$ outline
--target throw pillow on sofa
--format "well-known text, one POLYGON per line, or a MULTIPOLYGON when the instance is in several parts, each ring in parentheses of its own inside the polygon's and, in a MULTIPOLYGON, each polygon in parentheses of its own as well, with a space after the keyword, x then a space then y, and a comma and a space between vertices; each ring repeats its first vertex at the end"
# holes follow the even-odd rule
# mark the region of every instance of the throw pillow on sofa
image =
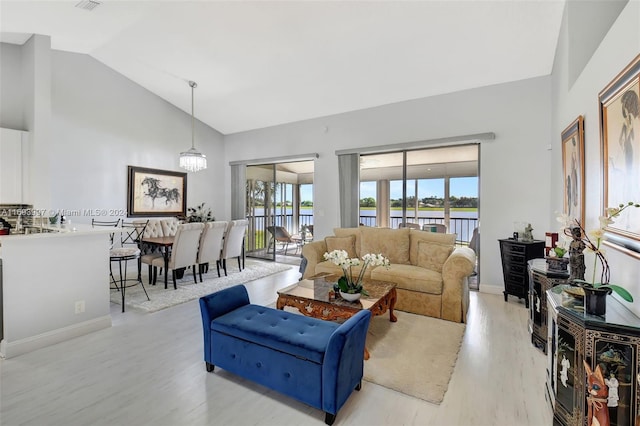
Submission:
POLYGON ((418 246, 419 242, 424 241, 437 244, 454 247, 456 240, 456 234, 448 233, 435 233, 412 229, 410 231, 410 260, 412 265, 418 265, 418 246))
POLYGON ((334 228, 334 235, 337 237, 343 237, 354 236, 355 240, 355 244, 356 256, 354 257, 359 257, 362 255, 367 253, 362 253, 360 249, 361 245, 360 240, 361 239, 360 228, 334 228))
POLYGON ((391 264, 409 264, 409 228, 394 229, 386 228, 381 228, 361 227, 361 232, 360 251, 362 255, 369 253, 376 254, 381 254, 388 258, 391 264))
POLYGON ((442 272, 443 266, 446 261, 455 248, 453 246, 424 241, 420 241, 418 244, 418 260, 417 265, 424 268, 438 272, 442 272))
POLYGON ((353 258, 357 257, 355 246, 355 235, 350 235, 343 237, 325 237, 325 243, 327 248, 327 252, 329 253, 335 250, 346 250, 348 258, 353 258))

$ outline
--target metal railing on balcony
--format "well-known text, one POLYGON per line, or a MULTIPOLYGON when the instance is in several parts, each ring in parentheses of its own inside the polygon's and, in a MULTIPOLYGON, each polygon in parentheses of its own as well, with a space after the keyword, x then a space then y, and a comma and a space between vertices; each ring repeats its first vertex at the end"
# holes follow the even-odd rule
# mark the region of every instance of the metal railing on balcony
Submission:
MULTIPOLYGON (((447 233, 454 233, 457 235, 456 240, 457 245, 468 245, 473 235, 473 231, 478 225, 478 218, 464 218, 450 217, 447 229, 447 233)), ((407 222, 415 223, 419 225, 421 230, 425 224, 446 224, 445 219, 441 217, 431 217, 421 216, 419 218, 411 217, 406 218, 407 222)), ((360 223, 365 226, 377 226, 375 216, 360 216, 360 223)), ((390 217, 390 228, 399 228, 403 221, 403 217, 390 217)))
MULTIPOLYGON (((266 217, 262 215, 248 216, 249 224, 249 228, 246 242, 248 251, 261 250, 267 247, 270 236, 266 230, 266 217)), ((478 225, 478 218, 462 218, 450 217, 447 232, 456 234, 456 245, 468 245, 473 235, 473 231, 478 225)), ((273 217, 274 225, 285 227, 291 235, 298 234, 300 229, 293 229, 294 219, 293 215, 289 214, 287 215, 278 215, 273 217)), ((421 217, 417 218, 407 217, 407 221, 417 223, 421 229, 423 225, 432 223, 445 224, 444 218, 440 217, 421 217)), ((313 215, 309 214, 302 214, 298 216, 298 227, 313 225, 313 215)), ((375 216, 360 216, 360 223, 365 226, 369 226, 373 227, 377 226, 375 216)), ((390 217, 390 228, 398 228, 403 220, 401 217, 390 217)))

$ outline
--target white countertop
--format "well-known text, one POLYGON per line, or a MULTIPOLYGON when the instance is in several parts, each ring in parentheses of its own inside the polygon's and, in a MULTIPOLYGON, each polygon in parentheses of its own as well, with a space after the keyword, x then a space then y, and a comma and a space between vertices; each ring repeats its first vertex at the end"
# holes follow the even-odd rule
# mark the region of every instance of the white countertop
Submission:
POLYGON ((37 241, 38 239, 53 238, 68 238, 78 236, 99 234, 103 234, 107 235, 116 232, 122 232, 122 228, 111 228, 99 227, 95 228, 90 225, 84 224, 69 224, 61 225, 44 225, 42 228, 51 232, 44 232, 25 234, 18 234, 0 235, 0 260, 2 257, 2 249, 3 241, 22 239, 32 241, 37 241))
POLYGON ((72 223, 74 224, 53 225, 49 224, 41 226, 33 226, 30 228, 41 228, 47 231, 33 233, 1 235, 0 238, 0 245, 4 239, 25 238, 46 238, 77 235, 96 234, 108 234, 116 232, 121 232, 121 228, 109 227, 93 227, 87 224, 78 224, 72 223))

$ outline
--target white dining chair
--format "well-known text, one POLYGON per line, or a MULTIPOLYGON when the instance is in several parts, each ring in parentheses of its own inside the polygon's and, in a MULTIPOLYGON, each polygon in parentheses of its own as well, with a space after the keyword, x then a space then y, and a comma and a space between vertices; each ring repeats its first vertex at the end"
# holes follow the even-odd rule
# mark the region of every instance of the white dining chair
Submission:
MULTIPOLYGON (((142 264, 148 265, 148 275, 149 284, 152 284, 152 261, 159 257, 163 257, 163 255, 157 248, 141 243, 141 255, 140 260, 142 264)), ((156 219, 147 220, 134 220, 133 223, 148 222, 143 234, 143 238, 151 238, 164 236, 160 220, 156 219)))
MULTIPOLYGON (((185 224, 178 224, 168 263, 168 269, 172 269, 173 284, 175 289, 177 289, 176 274, 177 269, 192 267, 193 271, 194 282, 197 283, 195 268, 197 261, 197 257, 201 233, 204 227, 204 223, 189 223, 185 224)), ((157 279, 157 269, 165 267, 164 258, 160 257, 152 260, 153 272, 154 277, 153 282, 156 283, 157 279)))
POLYGON ((222 252, 220 259, 226 277, 227 275, 227 268, 226 261, 227 259, 236 257, 238 260, 238 266, 240 271, 242 271, 244 267, 244 240, 249 221, 246 218, 241 220, 234 220, 230 221, 227 230, 224 241, 222 252))
POLYGON ((177 219, 173 218, 169 219, 161 219, 160 222, 162 228, 163 236, 173 236, 176 234, 178 226, 180 223, 177 219))
POLYGON ((200 242, 197 259, 199 270, 200 282, 203 282, 202 273, 211 262, 215 262, 219 278, 220 276, 220 258, 225 234, 229 223, 225 221, 214 221, 205 223, 201 237, 200 242))

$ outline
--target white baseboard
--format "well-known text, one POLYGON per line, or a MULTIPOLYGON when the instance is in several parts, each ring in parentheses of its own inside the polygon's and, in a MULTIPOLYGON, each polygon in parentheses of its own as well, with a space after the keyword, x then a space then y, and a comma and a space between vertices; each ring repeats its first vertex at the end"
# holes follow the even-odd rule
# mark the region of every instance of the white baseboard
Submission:
POLYGON ((0 357, 5 358, 10 358, 64 341, 112 326, 111 317, 107 315, 83 322, 37 335, 11 342, 4 339, 0 342, 0 357))

